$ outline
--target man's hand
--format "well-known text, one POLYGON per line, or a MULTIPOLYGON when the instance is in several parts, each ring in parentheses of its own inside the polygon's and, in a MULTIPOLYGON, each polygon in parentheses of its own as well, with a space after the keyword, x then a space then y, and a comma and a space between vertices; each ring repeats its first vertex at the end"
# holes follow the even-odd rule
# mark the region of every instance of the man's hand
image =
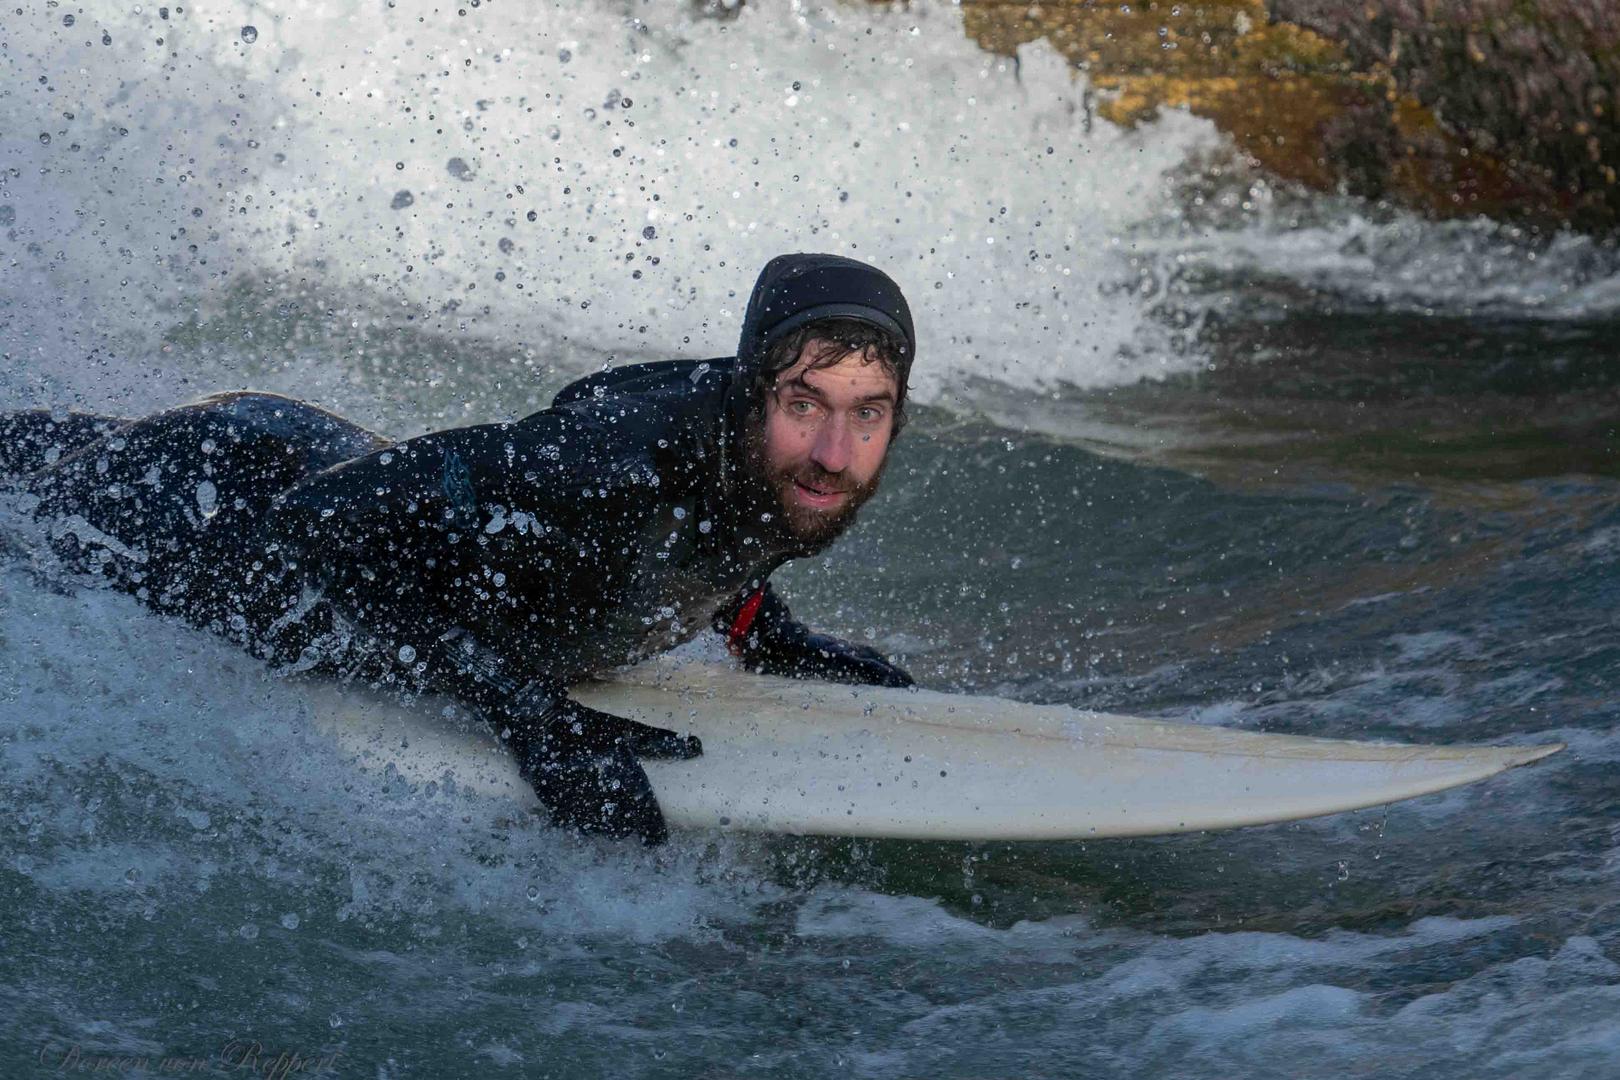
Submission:
POLYGON ((740 658, 748 670, 772 675, 899 688, 915 685, 910 675, 873 648, 853 644, 822 634, 812 632, 795 620, 772 587, 768 584, 740 597, 735 605, 716 614, 714 628, 727 636, 729 650, 740 658))
POLYGON ((538 710, 514 710, 497 723, 517 759, 521 775, 530 782, 555 824, 614 837, 638 836, 650 847, 667 840, 667 826, 639 759, 691 759, 703 753, 699 739, 594 710, 561 696, 538 710))
POLYGON ((755 668, 760 672, 798 678, 812 678, 848 683, 900 688, 914 685, 912 677, 873 648, 849 643, 823 634, 808 633, 792 648, 761 650, 755 668))

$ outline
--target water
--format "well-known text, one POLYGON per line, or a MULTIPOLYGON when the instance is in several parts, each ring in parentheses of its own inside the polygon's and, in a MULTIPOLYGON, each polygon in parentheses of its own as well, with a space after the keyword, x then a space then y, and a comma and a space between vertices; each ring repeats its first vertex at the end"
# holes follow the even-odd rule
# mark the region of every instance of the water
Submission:
POLYGON ((40 1076, 106 1056, 260 1065, 294 1053, 342 1076, 1608 1076, 1620 1058, 1617 641, 1616 330, 1620 267, 1604 244, 1469 224, 1427 225, 1386 209, 1274 189, 1225 157, 1216 134, 1184 116, 1125 133, 1088 119, 1085 92, 1042 46, 1011 62, 978 54, 947 7, 895 12, 755 3, 734 18, 652 5, 297 6, 206 3, 171 9, 8 13, 0 150, 0 386, 5 402, 140 411, 241 384, 305 395, 398 435, 528 411, 571 375, 634 358, 728 352, 754 269, 782 248, 839 249, 890 265, 915 299, 922 341, 916 416, 862 525, 826 557, 788 569, 780 586, 808 622, 897 653, 926 685, 1236 727, 1347 738, 1571 744, 1543 765, 1395 807, 1237 832, 1080 844, 923 844, 689 835, 652 854, 564 837, 501 805, 351 769, 313 727, 306 691, 211 638, 151 617, 122 596, 54 588, 28 574, 30 540, 9 502, 0 597, 0 1072, 40 1076))

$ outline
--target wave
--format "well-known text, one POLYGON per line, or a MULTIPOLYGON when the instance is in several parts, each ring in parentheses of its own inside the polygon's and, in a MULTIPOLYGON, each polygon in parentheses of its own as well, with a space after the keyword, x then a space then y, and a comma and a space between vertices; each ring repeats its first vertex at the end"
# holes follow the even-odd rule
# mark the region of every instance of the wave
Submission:
POLYGON ((211 364, 170 351, 181 372, 154 380, 140 371, 187 320, 249 317, 294 295, 343 312, 343 324, 402 325, 454 339, 613 357, 729 354, 756 268, 782 250, 822 249, 867 258, 892 271, 914 301, 921 331, 918 397, 943 401, 964 375, 1025 387, 1126 381, 1193 363, 1185 332, 1149 314, 1157 301, 1130 260, 1132 229, 1167 211, 1173 169, 1217 140, 1207 123, 1177 113, 1133 131, 1094 118, 1085 82, 1044 42, 1024 47, 1016 60, 985 54, 963 35, 959 12, 944 3, 894 9, 759 2, 717 19, 680 4, 469 5, 430 14, 360 3, 286 7, 204 0, 178 8, 87 12, 72 20, 55 8, 26 9, 0 62, 13 86, 3 150, 0 222, 18 254, 0 327, 7 352, 32 368, 9 372, 12 396, 162 402, 187 380, 226 378, 262 345, 230 340, 211 364))

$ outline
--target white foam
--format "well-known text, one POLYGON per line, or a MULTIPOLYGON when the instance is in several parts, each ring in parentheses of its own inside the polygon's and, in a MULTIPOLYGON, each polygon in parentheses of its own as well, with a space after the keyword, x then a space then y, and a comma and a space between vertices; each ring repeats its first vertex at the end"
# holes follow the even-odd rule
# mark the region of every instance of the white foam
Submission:
POLYGON ((684 2, 623 9, 583 2, 468 7, 463 17, 417 4, 197 1, 161 20, 153 7, 93 10, 65 28, 57 8, 31 7, 9 23, 0 68, 14 87, 5 128, 30 134, 0 144, 17 265, 8 276, 3 334, 14 394, 128 401, 173 397, 182 379, 221 380, 261 352, 251 325, 208 357, 170 353, 195 369, 147 381, 140 356, 186 317, 221 306, 230 280, 259 281, 251 306, 271 313, 296 281, 345 326, 399 323, 515 344, 564 340, 636 356, 729 354, 754 273, 777 252, 822 249, 868 258, 891 270, 912 297, 921 337, 917 393, 930 400, 968 374, 1025 386, 1129 380, 1191 362, 1149 310, 1165 297, 1131 252, 1133 225, 1170 212, 1167 173, 1214 138, 1209 125, 1181 114, 1126 132, 1091 116, 1082 79, 1045 43, 1025 46, 1017 62, 983 53, 965 36, 955 7, 750 3, 732 20, 698 18, 684 2), (83 363, 97 345, 108 369, 83 363))
POLYGON ((210 891, 220 877, 250 876, 256 891, 295 891, 313 905, 300 918, 307 925, 418 916, 431 911, 478 913, 517 936, 543 930, 548 939, 607 934, 619 940, 646 941, 694 933, 704 920, 743 911, 766 886, 749 877, 741 886, 704 884, 716 866, 746 862, 749 844, 697 838, 650 855, 631 845, 580 840, 531 820, 515 804, 356 768, 317 730, 303 685, 271 676, 260 661, 209 635, 148 613, 128 597, 89 587, 70 596, 44 589, 15 565, 0 565, 0 666, 13 680, 1 705, 0 771, 9 804, 20 808, 9 864, 52 893, 92 893, 108 906, 152 913, 210 891))
POLYGON ((883 996, 886 1005, 910 1015, 884 1049, 858 1054, 869 1075, 931 1074, 963 1062, 1078 1061, 1161 1075, 1383 1075, 1423 1068, 1435 1075, 1573 1075, 1580 1069, 1603 1070, 1620 1047, 1612 1019, 1620 994, 1613 984, 1619 969, 1592 938, 1566 938, 1546 958, 1510 950, 1513 959, 1492 960, 1489 955, 1520 932, 1515 918, 1421 918, 1392 934, 1333 932, 1311 939, 1280 933, 1206 933, 1188 938, 1162 938, 1119 929, 1100 931, 1023 923, 1003 932, 971 926, 949 934, 954 917, 902 897, 863 899, 868 921, 849 920, 851 899, 827 897, 837 915, 800 917, 800 933, 814 931, 824 953, 844 946, 854 961, 886 946, 927 950, 930 976, 965 991, 919 1000, 883 996), (1420 993, 1399 1007, 1391 1007, 1379 985, 1420 993), (908 921, 932 928, 920 939, 908 921), (1436 969, 1454 972, 1447 980, 1434 980, 1436 969), (1029 949, 1033 938, 1043 939, 1045 950, 1029 949))
POLYGON ((873 998, 907 1017, 882 1047, 856 1048, 866 1075, 931 1074, 964 1062, 982 1067, 1014 1060, 1109 1062, 1119 1071, 1160 1075, 1334 1075, 1348 1070, 1381 1074, 1426 1067, 1436 1075, 1553 1075, 1610 1061, 1617 1045, 1613 1020, 1616 965, 1590 937, 1569 937, 1544 956, 1523 954, 1522 931, 1515 917, 1421 918, 1387 934, 1332 930, 1320 937, 1240 931, 1167 938, 1125 929, 1094 930, 1079 924, 1022 923, 1007 930, 989 930, 910 897, 854 896, 827 889, 805 903, 797 932, 816 941, 818 956, 846 956, 845 970, 892 947, 927 958, 928 985, 950 987, 925 998, 873 993, 873 998), (1389 989, 1420 994, 1396 1006, 1385 997, 1389 989))
POLYGON ((1483 218, 1437 223, 1404 211, 1375 216, 1359 203, 1320 198, 1302 215, 1297 199, 1281 207, 1262 197, 1251 215, 1235 227, 1174 233, 1159 241, 1166 252, 1174 251, 1187 271, 1213 272, 1224 282, 1256 278, 1297 284, 1332 296, 1339 305, 1429 315, 1506 317, 1563 321, 1612 318, 1620 314, 1620 249, 1592 237, 1562 231, 1545 236, 1483 218))

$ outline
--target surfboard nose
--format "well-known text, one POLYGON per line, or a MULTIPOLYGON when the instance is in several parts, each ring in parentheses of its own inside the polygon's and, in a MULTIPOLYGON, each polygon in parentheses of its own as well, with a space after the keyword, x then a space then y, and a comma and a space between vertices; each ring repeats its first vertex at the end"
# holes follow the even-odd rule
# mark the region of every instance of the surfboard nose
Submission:
POLYGON ((1508 758, 1504 767, 1510 768, 1518 767, 1542 760, 1566 749, 1566 744, 1559 742, 1519 748, 1502 748, 1508 758))

